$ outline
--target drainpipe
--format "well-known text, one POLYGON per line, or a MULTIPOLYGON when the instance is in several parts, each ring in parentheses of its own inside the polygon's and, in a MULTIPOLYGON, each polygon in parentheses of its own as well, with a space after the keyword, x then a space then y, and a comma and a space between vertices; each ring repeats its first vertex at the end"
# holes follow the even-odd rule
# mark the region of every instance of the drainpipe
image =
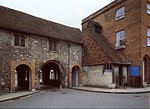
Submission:
POLYGON ((68 81, 67 79, 68 83, 68 87, 70 87, 70 42, 67 44, 68 48, 68 81))

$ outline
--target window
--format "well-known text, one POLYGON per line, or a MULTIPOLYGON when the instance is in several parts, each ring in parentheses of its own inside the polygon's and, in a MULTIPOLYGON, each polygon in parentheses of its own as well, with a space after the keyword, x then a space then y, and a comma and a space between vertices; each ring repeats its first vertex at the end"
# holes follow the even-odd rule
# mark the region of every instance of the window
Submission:
POLYGON ((105 64, 104 67, 104 72, 108 71, 112 71, 112 65, 110 64, 105 64))
POLYGON ((147 3, 147 14, 150 14, 150 3, 147 3))
POLYGON ((97 25, 94 25, 94 31, 97 33, 101 33, 101 27, 97 25))
POLYGON ((14 46, 20 46, 25 47, 25 36, 20 34, 15 34, 14 37, 14 46))
POLYGON ((147 31, 147 46, 150 47, 150 28, 148 28, 147 31))
POLYGON ((125 47, 125 31, 123 30, 116 33, 116 47, 125 47))
POLYGON ((49 39, 49 50, 53 51, 57 51, 57 41, 53 39, 49 39))
POLYGON ((125 17, 125 7, 123 7, 119 8, 116 12, 116 20, 117 20, 121 19, 125 17))

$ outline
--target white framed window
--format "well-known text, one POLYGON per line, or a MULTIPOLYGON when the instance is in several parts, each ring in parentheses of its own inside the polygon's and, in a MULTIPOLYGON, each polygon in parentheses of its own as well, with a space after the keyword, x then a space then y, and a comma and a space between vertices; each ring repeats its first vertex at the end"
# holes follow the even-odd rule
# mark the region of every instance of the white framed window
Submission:
POLYGON ((121 19, 125 17, 125 7, 123 7, 119 8, 116 12, 116 20, 117 20, 121 19))
POLYGON ((112 64, 105 64, 104 67, 104 72, 107 72, 112 71, 112 64))
POLYGON ((147 28, 147 46, 150 47, 150 28, 147 28))
POLYGON ((124 30, 117 32, 116 35, 116 47, 125 47, 125 30, 124 30))
POLYGON ((150 14, 150 3, 147 3, 147 14, 150 14))

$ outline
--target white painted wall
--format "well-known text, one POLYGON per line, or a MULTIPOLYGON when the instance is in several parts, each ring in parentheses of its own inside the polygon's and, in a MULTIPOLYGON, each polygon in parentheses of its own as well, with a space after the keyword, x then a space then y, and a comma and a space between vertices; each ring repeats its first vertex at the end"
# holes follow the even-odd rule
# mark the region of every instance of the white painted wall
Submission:
POLYGON ((112 84, 113 86, 112 81, 112 72, 103 72, 103 66, 101 65, 99 66, 88 66, 88 68, 85 68, 89 70, 85 72, 84 71, 84 70, 83 69, 84 74, 83 72, 83 85, 93 86, 106 87, 112 88, 112 84))

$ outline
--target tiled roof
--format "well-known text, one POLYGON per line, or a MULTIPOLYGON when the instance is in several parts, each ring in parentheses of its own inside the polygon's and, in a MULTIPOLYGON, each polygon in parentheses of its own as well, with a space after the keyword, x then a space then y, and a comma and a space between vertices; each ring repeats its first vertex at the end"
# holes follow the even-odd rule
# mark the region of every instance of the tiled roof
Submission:
MULTIPOLYGON (((104 38, 106 37, 101 34, 95 32, 90 28, 92 27, 86 27, 88 28, 84 28, 87 33, 88 35, 89 33, 89 36, 93 38, 98 45, 104 50, 104 52, 109 58, 112 62, 112 63, 119 64, 130 64, 130 62, 129 61, 123 53, 119 52, 112 47, 109 42, 106 38, 104 38)), ((92 23, 96 24, 97 23, 93 21, 90 23, 92 23)), ((98 26, 98 23, 97 24, 98 26)))
POLYGON ((1 6, 0 7, 0 28, 3 29, 7 29, 22 32, 36 35, 46 37, 56 38, 57 39, 69 41, 77 43, 81 43, 81 33, 80 29, 76 28, 69 27, 61 24, 55 23, 54 22, 43 19, 24 13, 11 9, 1 6))

